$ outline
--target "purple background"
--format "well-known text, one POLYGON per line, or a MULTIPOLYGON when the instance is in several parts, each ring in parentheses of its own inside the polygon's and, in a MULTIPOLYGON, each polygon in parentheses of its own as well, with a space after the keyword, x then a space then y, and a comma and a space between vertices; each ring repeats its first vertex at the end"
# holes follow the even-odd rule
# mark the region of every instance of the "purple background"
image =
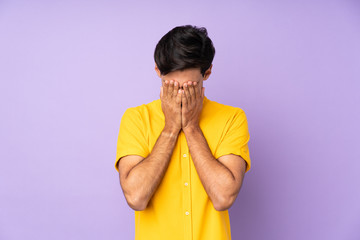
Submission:
POLYGON ((210 99, 242 108, 247 114, 251 139, 249 144, 253 168, 246 174, 242 189, 230 212, 233 239, 293 239, 360 240, 360 127, 360 83, 360 2, 347 0, 329 1, 179 1, 132 1, 35 1, 0 1, 0 59, 1 99, 0 137, 0 236, 0 240, 27 239, 134 239, 134 216, 124 199, 114 165, 120 119, 126 108, 149 102, 159 97, 160 81, 154 70, 153 53, 157 41, 174 26, 189 24, 206 27, 217 51, 211 77, 205 82, 206 96, 210 99))

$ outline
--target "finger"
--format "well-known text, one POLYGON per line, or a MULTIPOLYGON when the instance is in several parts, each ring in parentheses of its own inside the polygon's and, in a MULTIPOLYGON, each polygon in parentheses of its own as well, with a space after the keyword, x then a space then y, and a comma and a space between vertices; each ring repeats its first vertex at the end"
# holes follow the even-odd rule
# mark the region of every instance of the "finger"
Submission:
POLYGON ((202 92, 201 85, 198 84, 198 82, 194 82, 193 85, 194 85, 195 95, 197 97, 201 97, 202 92))
POLYGON ((203 99, 204 97, 205 87, 203 87, 202 90, 202 94, 201 95, 203 99))
POLYGON ((175 97, 177 98, 179 88, 179 84, 176 80, 174 83, 173 95, 172 93, 173 97, 175 97))
POLYGON ((189 82, 189 90, 190 94, 191 102, 194 102, 196 99, 196 95, 193 83, 191 82, 189 82))
POLYGON ((168 93, 169 83, 166 79, 164 82, 163 89, 163 96, 167 97, 168 93))
POLYGON ((191 104, 191 97, 190 95, 188 83, 184 83, 183 86, 186 100, 186 104, 191 104))
POLYGON ((182 101, 182 94, 183 96, 182 91, 183 90, 179 89, 178 90, 176 97, 176 103, 180 105, 182 101))
POLYGON ((174 81, 172 80, 170 80, 168 91, 168 95, 171 97, 172 97, 174 88, 174 81))
POLYGON ((161 88, 160 94, 160 98, 164 97, 163 96, 163 87, 161 85, 160 89, 161 88))
POLYGON ((182 105, 182 109, 187 109, 188 103, 188 101, 185 94, 185 90, 182 90, 181 99, 182 105))

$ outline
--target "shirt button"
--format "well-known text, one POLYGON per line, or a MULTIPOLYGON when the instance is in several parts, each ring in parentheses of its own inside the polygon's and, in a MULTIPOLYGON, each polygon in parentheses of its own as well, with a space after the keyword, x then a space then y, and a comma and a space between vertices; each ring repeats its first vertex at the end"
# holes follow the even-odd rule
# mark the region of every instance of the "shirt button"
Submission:
POLYGON ((188 186, 188 183, 186 182, 183 184, 186 186, 188 186))
POLYGON ((185 154, 183 154, 183 157, 187 157, 187 155, 185 154))
POLYGON ((187 215, 191 214, 187 211, 184 213, 187 215))

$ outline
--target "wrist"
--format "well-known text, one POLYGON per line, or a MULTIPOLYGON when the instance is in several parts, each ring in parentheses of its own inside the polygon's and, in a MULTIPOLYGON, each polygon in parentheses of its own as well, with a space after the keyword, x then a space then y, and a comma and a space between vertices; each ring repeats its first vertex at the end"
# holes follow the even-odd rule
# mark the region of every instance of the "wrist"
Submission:
POLYGON ((181 129, 179 128, 174 127, 165 125, 165 126, 162 132, 165 136, 172 137, 178 138, 177 137, 181 129))
POLYGON ((184 133, 185 134, 189 134, 197 132, 201 132, 201 129, 199 125, 190 125, 188 126, 187 126, 183 128, 182 129, 184 133))

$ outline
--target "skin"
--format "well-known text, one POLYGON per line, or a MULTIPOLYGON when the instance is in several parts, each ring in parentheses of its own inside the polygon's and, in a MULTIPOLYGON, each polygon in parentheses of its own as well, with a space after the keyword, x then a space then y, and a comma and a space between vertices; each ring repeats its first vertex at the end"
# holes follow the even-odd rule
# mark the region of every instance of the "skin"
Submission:
POLYGON ((195 167, 204 188, 213 204, 215 209, 219 211, 223 211, 229 209, 234 202, 241 188, 246 168, 246 163, 240 156, 231 154, 215 159, 199 126, 199 121, 204 95, 203 81, 207 80, 211 73, 212 65, 203 76, 198 68, 175 71, 162 76, 155 64, 155 70, 162 81, 160 92, 161 105, 165 118, 165 126, 160 135, 151 153, 145 158, 135 155, 129 155, 122 158, 119 162, 119 173, 120 183, 129 206, 136 211, 140 211, 145 209, 160 183, 165 173, 168 166, 180 131, 184 132, 189 148, 190 153, 195 167))

